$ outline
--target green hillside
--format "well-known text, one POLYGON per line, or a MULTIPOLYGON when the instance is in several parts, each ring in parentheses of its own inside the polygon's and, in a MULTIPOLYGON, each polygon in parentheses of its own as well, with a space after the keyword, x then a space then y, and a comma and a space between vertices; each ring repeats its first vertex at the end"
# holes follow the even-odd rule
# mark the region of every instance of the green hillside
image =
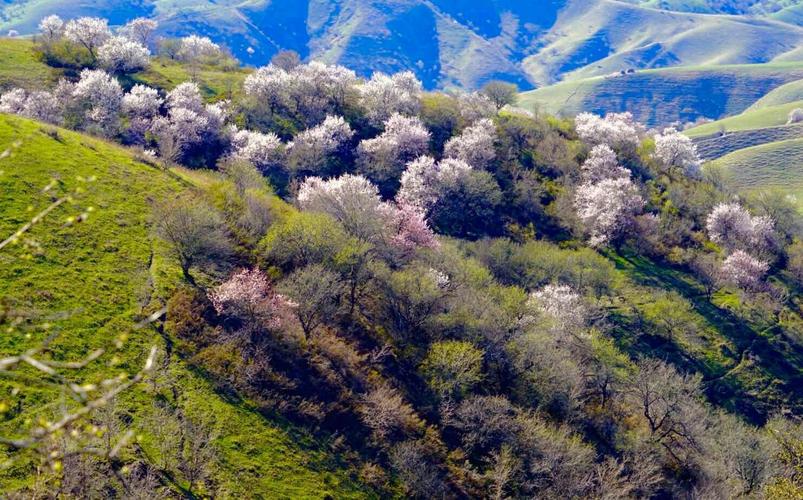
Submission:
POLYGON ((796 101, 803 100, 803 80, 796 80, 780 86, 774 89, 750 106, 750 110, 758 109, 763 107, 776 106, 796 101))
POLYGON ((797 108, 803 107, 803 99, 783 104, 751 107, 741 114, 725 118, 685 130, 685 134, 691 137, 699 137, 719 133, 723 131, 728 132, 783 126, 787 124, 789 112, 797 108))
POLYGON ((803 63, 772 63, 770 64, 690 67, 640 71, 628 74, 568 81, 521 94, 519 104, 526 108, 537 107, 551 113, 569 116, 585 111, 601 114, 612 112, 631 111, 636 119, 652 126, 677 122, 690 122, 702 117, 717 119, 740 113, 776 87, 803 77, 803 63))
POLYGON ((726 178, 734 187, 747 191, 766 188, 776 188, 796 196, 798 205, 803 207, 803 139, 793 139, 760 145, 739 150, 724 156, 707 164, 707 168, 720 168, 726 178))
MULTIPOLYGON (((0 91, 15 87, 31 89, 54 86, 64 74, 64 70, 48 66, 37 57, 34 44, 30 39, 0 37, 0 91)), ((153 59, 150 67, 143 71, 129 75, 121 82, 129 87, 137 83, 141 83, 168 91, 180 83, 193 79, 188 67, 167 58, 158 57, 153 59)), ((193 75, 208 97, 229 97, 240 88, 242 82, 250 70, 242 67, 223 68, 202 66, 193 75)))
MULTIPOLYGON (((63 203, 15 244, 0 251, 0 325, 4 333, 0 341, 0 352, 6 356, 40 344, 50 331, 59 333, 52 347, 57 359, 78 360, 94 349, 109 346, 123 334, 130 333, 122 348, 113 352, 116 362, 105 356, 80 373, 82 380, 97 382, 101 371, 132 372, 138 371, 151 344, 158 346, 163 353, 170 346, 155 328, 131 329, 145 315, 159 308, 177 284, 181 272, 151 235, 150 202, 195 188, 187 181, 188 177, 137 162, 129 151, 79 134, 4 115, 0 117, 0 239, 4 239, 58 197, 73 193, 74 203, 63 203), (73 218, 83 213, 89 214, 85 221, 66 225, 73 218)), ((174 401, 154 383, 136 386, 119 398, 133 429, 140 435, 138 452, 159 461, 159 442, 149 422, 159 400, 167 401, 212 426, 216 433, 214 444, 217 453, 210 473, 219 490, 234 498, 320 498, 327 494, 337 498, 354 498, 367 496, 319 443, 280 421, 267 419, 244 402, 220 392, 220 388, 173 354, 156 379, 169 380, 179 398, 174 401)), ((39 416, 52 419, 64 401, 57 389, 41 388, 4 377, 2 384, 3 417, 0 426, 5 436, 26 428, 39 416)), ((34 462, 22 460, 0 470, 0 490, 8 493, 34 479, 34 462)))

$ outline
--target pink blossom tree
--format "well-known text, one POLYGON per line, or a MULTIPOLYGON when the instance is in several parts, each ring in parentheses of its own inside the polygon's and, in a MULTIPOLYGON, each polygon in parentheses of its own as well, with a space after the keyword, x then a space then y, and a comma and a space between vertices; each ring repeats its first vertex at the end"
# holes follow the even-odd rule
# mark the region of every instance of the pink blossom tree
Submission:
POLYGON ((270 329, 277 329, 281 327, 283 322, 282 311, 288 307, 288 302, 273 290, 264 272, 256 268, 251 270, 243 269, 234 273, 225 281, 213 289, 209 295, 210 301, 218 314, 234 316, 249 323, 262 325, 270 329))
POLYGON ((761 284, 764 276, 770 268, 767 262, 752 256, 746 252, 741 250, 736 250, 724 260, 720 268, 720 273, 721 279, 725 282, 746 290, 753 290, 758 288, 761 284))
POLYGON ((737 203, 719 203, 708 216, 706 222, 706 228, 712 241, 723 246, 729 251, 739 249, 763 252, 771 250, 774 246, 774 221, 767 216, 755 217, 751 216, 747 210, 737 203))

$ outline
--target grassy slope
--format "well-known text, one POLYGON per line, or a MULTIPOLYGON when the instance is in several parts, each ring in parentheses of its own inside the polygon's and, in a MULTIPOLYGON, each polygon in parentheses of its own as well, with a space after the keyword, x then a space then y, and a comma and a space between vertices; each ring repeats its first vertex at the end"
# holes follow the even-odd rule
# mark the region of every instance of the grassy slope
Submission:
POLYGON ((565 115, 573 115, 583 111, 589 111, 599 113, 631 111, 637 119, 650 125, 666 124, 677 121, 692 121, 700 117, 717 119, 742 112, 757 100, 775 87, 803 77, 803 63, 772 63, 768 64, 690 67, 640 71, 632 74, 607 77, 599 77, 565 82, 521 94, 519 103, 525 107, 538 106, 551 113, 565 115))
MULTIPOLYGON (((30 39, 0 37, 0 91, 13 87, 21 87, 31 89, 53 86, 63 74, 60 70, 52 68, 37 60, 33 43, 30 39)), ((170 90, 180 83, 193 79, 187 67, 175 61, 159 57, 154 59, 148 69, 123 78, 120 81, 127 87, 141 83, 165 90, 170 90)), ((196 80, 208 98, 228 98, 239 89, 243 80, 250 70, 243 68, 228 70, 212 67, 199 67, 196 76, 196 80)))
MULTIPOLYGON (((11 154, 0 160, 0 234, 4 238, 50 202, 40 190, 54 178, 61 182, 52 192, 83 186, 85 192, 77 197, 75 205, 63 205, 26 235, 30 245, 17 245, 0 252, 0 311, 11 310, 9 316, 0 313, 0 351, 4 356, 41 341, 47 333, 35 327, 48 320, 59 333, 55 354, 75 360, 91 349, 108 345, 116 336, 130 328, 144 310, 154 309, 180 276, 176 266, 150 236, 148 199, 172 195, 189 186, 178 176, 135 162, 128 151, 96 139, 60 129, 56 139, 38 123, 0 114, 0 150, 11 154), (87 222, 64 228, 65 218, 93 206, 87 222), (32 330, 7 329, 16 316, 31 317, 32 330), (95 182, 79 181, 94 176, 95 182)), ((212 384, 177 360, 170 365, 186 406, 217 422, 219 455, 214 474, 222 489, 235 497, 293 498, 320 497, 326 493, 338 498, 366 496, 315 442, 282 423, 265 419, 243 402, 233 402, 217 394, 212 384)), ((7 434, 22 426, 25 418, 58 410, 59 396, 53 390, 22 387, 22 413, 8 412, 0 423, 0 432, 7 434)), ((150 344, 165 345, 154 329, 137 330, 118 354, 122 360, 118 369, 135 372, 150 344)), ((0 490, 7 491, 30 478, 30 464, 22 463, 0 473, 0 490)), ((123 401, 135 411, 135 421, 151 407, 151 398, 145 385, 127 393, 123 401)), ((1 393, 7 399, 11 382, 3 381, 1 393)), ((98 374, 90 369, 83 376, 92 381, 98 374)))
POLYGON ((689 137, 699 137, 717 133, 722 130, 730 132, 737 131, 758 129, 781 126, 787 123, 789 112, 794 109, 803 107, 803 99, 784 104, 768 106, 763 106, 756 108, 751 107, 741 114, 701 125, 684 131, 689 137))
POLYGON ((777 87, 755 102, 748 110, 756 110, 765 107, 775 106, 797 101, 803 100, 803 80, 796 80, 777 87))
POLYGON ((799 204, 803 209, 803 139, 793 139, 784 141, 775 142, 739 150, 712 161, 706 166, 722 168, 726 177, 735 187, 746 190, 770 187, 778 188, 796 196, 799 204))

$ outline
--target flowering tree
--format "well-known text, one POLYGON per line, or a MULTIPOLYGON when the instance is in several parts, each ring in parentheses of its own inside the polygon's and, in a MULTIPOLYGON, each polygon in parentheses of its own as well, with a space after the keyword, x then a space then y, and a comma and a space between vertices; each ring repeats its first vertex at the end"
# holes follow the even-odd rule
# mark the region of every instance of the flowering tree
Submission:
POLYGON ((138 71, 147 67, 150 61, 150 51, 144 46, 139 43, 122 36, 109 38, 98 50, 98 60, 103 67, 114 73, 128 73, 138 71))
POLYGON ((118 30, 119 34, 129 39, 146 47, 150 47, 153 41, 153 34, 159 25, 156 20, 140 17, 132 20, 118 30))
POLYGON ((81 72, 80 78, 74 87, 72 93, 73 98, 86 110, 85 116, 91 123, 100 127, 101 133, 108 135, 113 134, 121 107, 123 96, 123 90, 116 79, 104 71, 86 69, 81 72))
POLYGON ((220 46, 212 42, 210 38, 195 35, 191 35, 181 39, 180 47, 177 54, 178 59, 189 62, 196 62, 204 58, 215 57, 221 54, 220 46))
POLYGON ((197 113, 201 113, 203 109, 203 101, 200 89, 196 83, 192 82, 183 82, 177 86, 167 94, 166 102, 170 109, 184 108, 193 111, 197 113))
POLYGON ((593 146, 601 144, 605 144, 618 149, 635 148, 639 143, 643 127, 635 121, 630 113, 610 113, 603 118, 590 113, 580 113, 575 119, 577 133, 583 141, 593 146))
POLYGON ((364 177, 347 174, 335 179, 325 180, 315 177, 306 178, 297 195, 297 202, 302 209, 327 213, 342 223, 349 233, 364 241, 384 246, 388 245, 404 251, 409 251, 417 247, 435 247, 437 243, 431 231, 425 222, 423 213, 418 207, 402 204, 396 206, 381 200, 377 187, 364 177))
POLYGON ((630 178, 630 171, 620 166, 615 153, 607 144, 599 144, 592 149, 588 157, 581 167, 583 179, 586 182, 595 183, 605 179, 630 178))
POLYGON ((24 89, 16 88, 4 94, 0 98, 0 112, 22 115, 34 119, 56 124, 60 123, 62 116, 62 105, 54 95, 46 91, 35 91, 28 94, 24 89))
POLYGON ((263 171, 281 164, 284 154, 284 145, 276 134, 272 133, 265 134, 247 130, 240 130, 234 129, 231 138, 231 143, 233 151, 231 155, 235 159, 247 161, 263 171))
POLYGON ((575 205, 578 216, 584 225, 590 237, 589 243, 593 246, 602 246, 616 239, 632 224, 634 216, 642 210, 644 202, 637 188, 628 177, 616 179, 605 179, 597 183, 589 183, 579 186, 575 194, 575 205))
POLYGON ((420 96, 424 87, 411 71, 405 71, 389 76, 381 72, 374 73, 369 81, 359 86, 360 102, 366 113, 367 118, 371 124, 378 127, 396 113, 411 115, 416 113, 420 105, 420 96))
POLYGON ((464 130, 461 135, 452 138, 445 145, 444 152, 444 156, 461 160, 476 168, 484 168, 488 167, 495 157, 494 142, 496 138, 496 128, 492 120, 486 118, 478 121, 464 130))
POLYGON ((696 147, 690 138, 680 133, 675 128, 666 128, 662 134, 655 135, 655 157, 667 168, 678 168, 686 175, 694 178, 699 177, 701 173, 700 169, 701 161, 696 147))
POLYGON ((129 124, 129 132, 132 136, 133 142, 141 143, 144 139, 144 135, 152 125, 154 119, 160 115, 160 111, 164 101, 159 95, 157 90, 146 86, 137 84, 129 92, 124 95, 122 103, 122 109, 128 118, 129 124))
POLYGON ((769 264, 765 261, 760 260, 741 250, 736 250, 726 258, 720 268, 720 274, 723 281, 734 285, 743 289, 750 290, 758 288, 769 268, 769 264))
POLYGON ((51 43, 61 38, 64 32, 64 22, 58 15, 49 15, 41 20, 38 27, 41 39, 47 44, 51 43))
POLYGON ((259 108, 265 108, 272 112, 283 110, 294 113, 301 122, 309 126, 320 123, 327 115, 341 113, 345 105, 347 96, 351 94, 357 80, 355 72, 341 66, 324 64, 319 62, 312 62, 305 65, 297 65, 286 69, 272 64, 258 69, 247 77, 244 83, 244 89, 247 96, 255 101, 254 105, 259 108))
POLYGON ((108 20, 94 17, 82 17, 68 21, 64 30, 64 36, 67 40, 80 45, 88 50, 93 59, 96 59, 96 50, 112 36, 108 26, 108 20))
POLYGON ((719 203, 707 217, 706 226, 710 238, 730 251, 737 249, 757 250, 762 252, 771 249, 774 245, 774 221, 767 216, 753 217, 739 203, 719 203))
POLYGON ((447 158, 438 163, 432 158, 428 156, 423 156, 409 163, 401 178, 401 187, 397 195, 397 200, 402 204, 409 204, 427 210, 431 209, 448 188, 455 185, 473 170, 469 164, 461 160, 447 158))
POLYGON ((571 287, 564 285, 558 285, 550 284, 538 291, 532 293, 530 297, 530 303, 533 307, 547 315, 554 320, 557 328, 561 331, 567 331, 576 332, 587 326, 590 315, 590 309, 582 296, 571 287))
POLYGON ((493 102, 484 94, 477 92, 459 93, 457 97, 461 116, 467 123, 472 124, 479 120, 491 118, 497 114, 497 110, 493 102))
POLYGON ((359 144, 357 163, 359 171, 367 175, 372 179, 380 183, 384 183, 396 179, 403 172, 405 164, 422 154, 428 149, 430 134, 419 119, 406 117, 399 114, 393 114, 385 124, 385 131, 375 138, 364 140, 359 144))
POLYGON ((271 329, 279 329, 282 325, 282 316, 281 312, 287 305, 287 301, 272 289, 264 272, 256 268, 251 270, 243 269, 233 274, 224 282, 215 288, 209 295, 210 300, 217 313, 234 316, 249 322, 257 322, 271 329))
POLYGON ((342 117, 329 115, 320 125, 301 132, 287 145, 290 168, 295 171, 302 171, 318 174, 325 168, 331 157, 343 149, 353 136, 354 132, 349 125, 342 117))

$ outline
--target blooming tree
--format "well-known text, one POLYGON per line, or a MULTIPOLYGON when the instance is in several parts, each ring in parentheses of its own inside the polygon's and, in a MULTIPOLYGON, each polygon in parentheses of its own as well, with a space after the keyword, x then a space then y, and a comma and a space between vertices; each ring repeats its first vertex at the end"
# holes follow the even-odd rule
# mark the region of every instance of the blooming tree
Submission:
POLYGON ((342 117, 330 115, 319 125, 301 132, 287 145, 290 167, 297 171, 307 171, 318 174, 327 164, 331 156, 337 153, 350 141, 354 134, 350 126, 342 117))
POLYGON ((133 136, 132 141, 141 143, 144 139, 144 135, 151 127, 154 119, 160 116, 160 111, 164 101, 159 95, 158 90, 137 83, 129 92, 124 95, 122 103, 122 109, 129 120, 129 133, 133 136))
POLYGON ((49 15, 41 20, 38 26, 40 36, 45 43, 51 43, 61 38, 64 32, 64 22, 58 15, 49 15))
POLYGON ((551 284, 531 294, 529 303, 535 308, 552 318, 560 331, 569 331, 576 332, 588 325, 590 310, 582 296, 571 287, 564 285, 557 285, 551 284))
POLYGON ((696 178, 700 176, 700 170, 701 160, 697 152, 697 148, 690 138, 673 128, 667 128, 661 134, 655 135, 655 157, 667 168, 678 168, 687 176, 696 178))
POLYGON ((62 105, 52 93, 45 91, 36 91, 29 93, 22 89, 18 88, 10 91, 4 94, 0 98, 0 112, 22 115, 34 119, 56 124, 60 123, 62 116, 62 105))
POLYGON ((71 94, 86 111, 86 118, 91 122, 101 127, 101 131, 105 134, 111 134, 118 118, 118 114, 121 108, 123 96, 123 90, 116 79, 104 71, 86 69, 81 72, 79 81, 75 85, 71 94))
POLYGON ((593 246, 602 246, 616 239, 632 224, 634 216, 642 210, 645 203, 636 187, 629 178, 619 178, 615 179, 605 179, 597 183, 587 183, 579 186, 576 192, 574 201, 578 216, 589 234, 590 238, 589 242, 593 246))
POLYGON ((380 72, 374 73, 369 81, 359 86, 360 102, 365 111, 369 122, 375 126, 379 126, 396 113, 411 115, 416 113, 420 105, 420 98, 423 88, 421 83, 411 71, 405 71, 389 76, 380 72))
POLYGON ((234 129, 231 138, 232 152, 231 157, 235 159, 247 161, 263 171, 280 164, 284 156, 284 145, 276 134, 272 133, 263 133, 246 130, 240 130, 234 129))
POLYGON ((21 88, 16 88, 3 94, 0 98, 0 112, 12 114, 22 114, 27 102, 27 92, 21 88))
POLYGON ((613 148, 622 149, 635 147, 639 144, 640 136, 643 132, 643 127, 635 121, 629 112, 607 114, 604 118, 590 113, 580 113, 575 119, 577 133, 583 141, 593 146, 601 144, 607 144, 613 148))
POLYGON ((393 114, 385 124, 385 131, 375 138, 364 140, 359 144, 357 163, 359 171, 380 183, 398 178, 404 169, 405 164, 424 153, 428 147, 430 134, 420 120, 416 117, 408 117, 398 114, 393 114))
POLYGON ((202 113, 204 105, 200 89, 196 83, 192 82, 183 82, 177 86, 167 94, 166 103, 170 109, 184 108, 198 113, 202 113))
POLYGON ((620 166, 615 153, 607 144, 600 144, 592 148, 588 157, 581 167, 583 179, 586 182, 595 183, 605 179, 630 178, 630 171, 620 166))
POLYGON ((139 17, 132 20, 118 30, 119 34, 129 39, 146 47, 150 47, 153 40, 153 34, 156 30, 158 26, 157 20, 139 17))
POLYGON ((112 72, 117 73, 128 73, 137 71, 145 68, 149 65, 150 59, 150 51, 144 46, 139 43, 122 36, 109 38, 98 50, 98 60, 103 67, 112 72))
POLYGON ((741 250, 736 250, 724 260, 720 268, 720 274, 723 281, 734 285, 740 288, 749 290, 757 288, 761 283, 764 276, 770 267, 768 263, 752 256, 746 252, 741 250))
POLYGON ((112 35, 106 19, 91 17, 82 17, 68 21, 64 29, 64 36, 67 40, 80 45, 87 49, 92 57, 96 59, 96 50, 109 39, 112 35))
POLYGON ((737 249, 749 249, 763 251, 771 249, 774 245, 774 221, 767 216, 753 217, 739 203, 719 203, 707 217, 706 226, 710 238, 730 251, 737 249))
POLYGON ((480 120, 491 118, 497 114, 497 110, 493 102, 484 94, 478 92, 464 93, 458 93, 457 98, 461 116, 467 123, 472 124, 480 120))
POLYGON ((210 38, 195 35, 191 35, 181 39, 179 49, 177 55, 180 60, 191 62, 196 62, 204 58, 215 57, 221 54, 220 46, 214 43, 210 38))
POLYGON ((401 177, 401 187, 397 195, 397 199, 400 204, 407 204, 419 207, 425 211, 431 209, 442 195, 463 178, 471 173, 473 169, 469 164, 461 160, 448 158, 438 162, 428 156, 422 156, 407 164, 407 168, 401 177))
MULTIPOLYGON (((391 244, 395 247, 405 252, 411 252, 418 248, 437 248, 439 244, 432 230, 429 226, 426 220, 424 211, 419 207, 409 204, 399 203, 393 213, 391 220, 391 244)), ((443 283, 443 273, 437 283, 443 283)), ((445 276, 446 284, 448 284, 448 276, 445 276)))
POLYGON ((458 136, 451 138, 445 145, 444 152, 444 156, 461 160, 476 168, 484 168, 488 167, 495 157, 494 142, 496 138, 496 128, 492 120, 486 118, 478 121, 468 127, 458 136))
POLYGON ((243 269, 233 274, 224 282, 212 290, 209 296, 211 302, 217 313, 234 316, 247 321, 257 321, 269 328, 276 329, 282 327, 282 316, 281 312, 287 305, 287 301, 272 289, 264 272, 256 268, 251 270, 243 269))

